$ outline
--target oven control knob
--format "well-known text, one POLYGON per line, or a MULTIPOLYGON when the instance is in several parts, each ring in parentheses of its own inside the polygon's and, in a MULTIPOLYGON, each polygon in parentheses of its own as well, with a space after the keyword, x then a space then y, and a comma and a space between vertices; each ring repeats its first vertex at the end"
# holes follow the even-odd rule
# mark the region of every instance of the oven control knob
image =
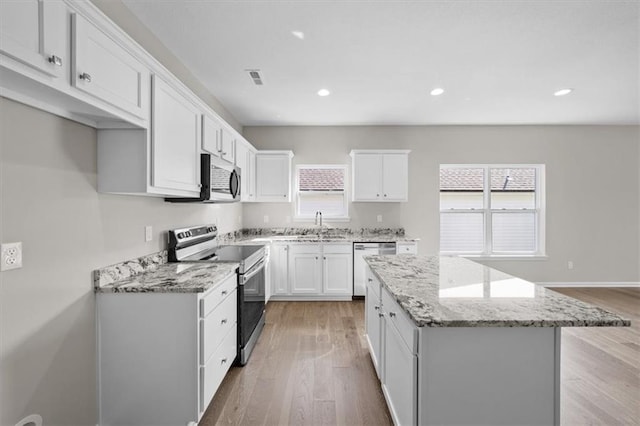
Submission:
POLYGON ((186 234, 187 237, 191 237, 192 235, 191 231, 187 231, 186 234))
POLYGON ((184 233, 178 233, 177 237, 180 239, 181 239, 185 236, 184 233))
POLYGON ((214 231, 213 227, 208 227, 208 232, 213 232, 214 231))

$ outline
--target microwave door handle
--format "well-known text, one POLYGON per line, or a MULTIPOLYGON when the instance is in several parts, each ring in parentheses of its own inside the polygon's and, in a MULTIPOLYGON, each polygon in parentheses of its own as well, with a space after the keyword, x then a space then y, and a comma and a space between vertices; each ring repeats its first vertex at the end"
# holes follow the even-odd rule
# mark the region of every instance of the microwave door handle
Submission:
POLYGON ((235 170, 233 170, 230 176, 230 194, 231 192, 233 198, 235 199, 238 195, 240 191, 240 178, 235 170), (235 190, 234 188, 234 181, 236 185, 235 190))

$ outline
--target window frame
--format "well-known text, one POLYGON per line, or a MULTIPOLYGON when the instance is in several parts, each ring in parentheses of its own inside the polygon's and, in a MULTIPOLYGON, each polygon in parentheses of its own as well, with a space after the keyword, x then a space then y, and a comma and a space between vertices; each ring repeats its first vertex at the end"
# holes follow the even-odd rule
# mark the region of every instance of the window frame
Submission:
MULTIPOLYGON (((350 221, 349 210, 349 189, 348 185, 349 169, 347 164, 298 164, 295 166, 294 177, 294 216, 294 220, 299 221, 315 221, 315 215, 300 215, 300 199, 302 191, 299 188, 299 171, 302 169, 338 169, 343 170, 344 175, 343 180, 344 184, 342 193, 343 197, 343 211, 344 215, 338 216, 323 216, 323 222, 346 222, 350 221)), ((334 194, 339 193, 338 191, 313 191, 319 193, 334 194)))
MULTIPOLYGON (((483 169, 483 209, 462 208, 448 209, 439 208, 439 223, 442 223, 442 213, 482 213, 483 219, 484 246, 482 252, 454 251, 440 251, 440 255, 457 255, 482 259, 546 259, 546 183, 545 179, 546 173, 545 164, 480 164, 474 163, 472 164, 439 164, 439 171, 443 169, 483 169), (491 181, 490 170, 495 168, 502 169, 523 169, 530 168, 536 170, 535 186, 535 205, 533 209, 491 209, 491 181), (492 217, 493 213, 521 213, 528 211, 533 212, 535 216, 535 234, 536 250, 532 252, 515 251, 511 252, 502 251, 498 252, 493 252, 493 240, 492 217)), ((438 192, 440 204, 440 182, 438 178, 438 192)), ((438 242, 440 247, 441 237, 438 242)))

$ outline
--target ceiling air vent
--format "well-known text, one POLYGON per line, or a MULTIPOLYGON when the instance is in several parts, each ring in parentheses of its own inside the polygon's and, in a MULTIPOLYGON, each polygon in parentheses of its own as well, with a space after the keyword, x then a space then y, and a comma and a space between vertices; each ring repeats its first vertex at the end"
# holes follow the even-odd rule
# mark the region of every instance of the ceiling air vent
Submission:
POLYGON ((263 80, 261 75, 260 74, 260 70, 247 70, 251 78, 255 85, 263 85, 263 80))

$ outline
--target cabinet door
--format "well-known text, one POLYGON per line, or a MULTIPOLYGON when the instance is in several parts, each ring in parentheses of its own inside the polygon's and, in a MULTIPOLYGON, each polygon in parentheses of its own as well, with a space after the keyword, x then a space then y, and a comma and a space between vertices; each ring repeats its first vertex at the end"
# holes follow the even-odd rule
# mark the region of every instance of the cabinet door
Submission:
POLYGON ((257 192, 256 201, 285 202, 290 202, 290 171, 291 159, 286 155, 264 154, 257 154, 256 159, 256 178, 257 192))
POLYGON ((147 68, 109 36, 77 14, 73 14, 73 41, 74 61, 71 80, 74 87, 131 114, 144 119, 149 117, 148 98, 149 72, 147 68))
POLYGON ((382 176, 381 177, 382 157, 380 154, 356 154, 353 160, 353 201, 378 201, 382 200, 381 182, 382 176))
POLYGON ((383 367, 383 390, 387 398, 390 411, 396 425, 412 425, 417 424, 417 356, 412 353, 406 345, 398 331, 392 323, 385 319, 383 323, 384 333, 383 353, 382 357, 383 367))
POLYGON ((200 194, 200 169, 199 150, 201 133, 200 128, 200 111, 197 106, 158 76, 153 77, 152 149, 152 185, 158 187, 190 191, 194 191, 194 196, 200 194))
POLYGON ((290 257, 291 294, 299 294, 318 295, 322 292, 321 285, 321 278, 322 274, 321 257, 321 253, 296 253, 292 252, 290 257))
POLYGON ((335 295, 351 295, 353 291, 353 280, 352 266, 353 262, 351 253, 325 253, 323 256, 323 293, 335 295))
POLYGON ((0 52, 48 75, 54 77, 60 77, 65 75, 69 68, 69 38, 68 24, 69 14, 63 2, 59 1, 29 0, 2 0, 0 8, 0 52))
POLYGON ((408 155, 404 154, 384 154, 382 165, 382 178, 383 186, 382 195, 384 201, 407 201, 408 197, 408 155))
POLYGON ((272 294, 277 295, 289 295, 289 282, 288 275, 289 271, 288 264, 288 245, 278 244, 272 244, 270 250, 271 276, 271 286, 272 294))
POLYGON ((220 145, 221 149, 220 156, 223 160, 233 163, 235 162, 235 157, 236 141, 233 133, 228 129, 223 126, 219 134, 220 138, 220 145))
POLYGON ((379 296, 373 288, 373 285, 380 285, 376 282, 374 283, 370 283, 366 286, 365 303, 365 319, 366 335, 369 346, 370 355, 379 380, 382 377, 380 360, 382 339, 381 326, 383 322, 383 318, 381 316, 381 304, 379 296))
POLYGON ((220 137, 219 135, 222 129, 221 123, 212 117, 205 114, 202 118, 202 150, 220 158, 222 150, 220 143, 220 137))
POLYGON ((251 148, 248 152, 248 161, 247 170, 248 176, 244 179, 246 179, 247 187, 248 194, 247 201, 256 201, 256 154, 251 148))

